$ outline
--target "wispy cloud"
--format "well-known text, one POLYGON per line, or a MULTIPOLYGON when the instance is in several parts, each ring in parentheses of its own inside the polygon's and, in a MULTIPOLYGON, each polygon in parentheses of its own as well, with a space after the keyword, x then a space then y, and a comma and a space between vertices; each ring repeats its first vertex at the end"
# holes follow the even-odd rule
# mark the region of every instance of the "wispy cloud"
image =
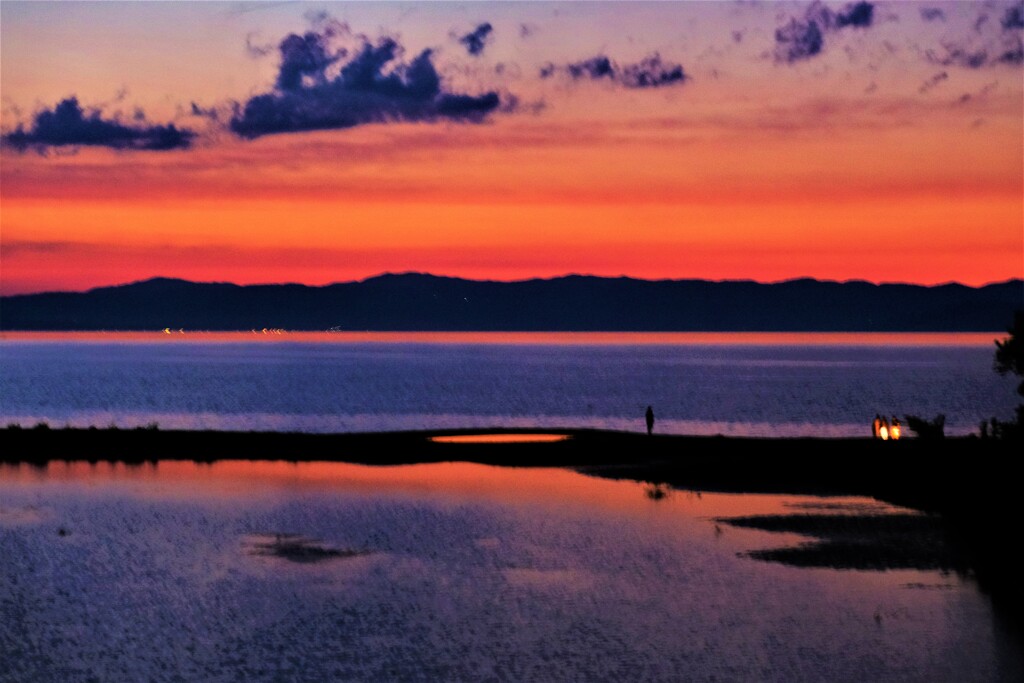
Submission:
POLYGON ((942 48, 927 50, 925 54, 928 61, 942 66, 975 69, 996 66, 1019 66, 1024 64, 1024 42, 1021 35, 1024 30, 1024 2, 1019 2, 1005 8, 999 16, 998 22, 990 20, 990 6, 984 5, 974 24, 974 35, 964 35, 959 39, 948 39, 942 42, 942 48))
POLYGON ((974 49, 950 43, 943 44, 943 51, 928 50, 927 55, 929 61, 942 66, 953 66, 971 69, 979 69, 984 67, 1002 64, 1013 66, 1024 64, 1024 49, 1019 41, 1017 44, 994 49, 985 47, 974 49))
POLYGON ((605 55, 598 55, 588 59, 563 65, 547 64, 541 68, 539 74, 542 79, 550 78, 558 73, 564 73, 574 80, 598 80, 605 79, 630 88, 651 88, 683 83, 690 78, 680 64, 664 61, 658 53, 653 53, 637 63, 621 65, 605 55))
POLYGON ((935 74, 922 83, 918 90, 919 94, 925 94, 936 87, 941 83, 949 78, 948 73, 944 71, 935 74))
POLYGON ((253 31, 247 34, 245 40, 245 50, 248 55, 255 58, 264 57, 274 52, 274 46, 270 43, 260 43, 256 42, 259 32, 253 31))

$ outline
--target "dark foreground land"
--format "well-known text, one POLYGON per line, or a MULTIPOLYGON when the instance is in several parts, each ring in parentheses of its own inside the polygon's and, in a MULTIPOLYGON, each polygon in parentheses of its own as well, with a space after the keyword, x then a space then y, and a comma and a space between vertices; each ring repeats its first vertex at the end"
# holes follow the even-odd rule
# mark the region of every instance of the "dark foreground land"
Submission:
POLYGON ((531 430, 482 430, 345 434, 172 431, 153 429, 8 428, 0 430, 0 462, 43 466, 51 460, 113 461, 134 464, 164 460, 189 460, 203 463, 224 460, 330 461, 382 465, 462 461, 514 467, 566 467, 593 476, 650 482, 649 496, 656 500, 675 489, 719 492, 807 494, 827 496, 867 496, 929 514, 884 518, 872 513, 832 515, 806 511, 801 514, 721 520, 726 524, 800 533, 816 540, 801 546, 752 554, 754 558, 802 566, 829 566, 842 569, 940 569, 974 577, 1011 620, 1019 623, 1024 615, 1024 583, 1017 560, 1021 531, 1020 479, 1016 474, 1020 445, 974 437, 886 442, 864 439, 799 438, 795 439, 672 436, 589 430, 544 430, 570 437, 551 443, 437 443, 431 436, 529 434, 531 430))
POLYGON ((591 475, 668 484, 679 489, 730 492, 838 495, 866 495, 931 512, 964 512, 981 506, 990 511, 1005 503, 1007 511, 1016 510, 1019 481, 1014 474, 1019 444, 966 436, 929 441, 909 438, 893 443, 864 438, 756 438, 659 435, 584 429, 524 430, 509 429, 329 434, 263 432, 174 431, 155 428, 0 428, 0 463, 43 463, 53 460, 110 461, 136 463, 165 460, 215 461, 236 460, 332 461, 374 465, 391 465, 456 461, 515 467, 568 467, 591 475), (452 435, 531 435, 540 431, 569 437, 562 441, 543 443, 439 443, 430 437, 452 435))

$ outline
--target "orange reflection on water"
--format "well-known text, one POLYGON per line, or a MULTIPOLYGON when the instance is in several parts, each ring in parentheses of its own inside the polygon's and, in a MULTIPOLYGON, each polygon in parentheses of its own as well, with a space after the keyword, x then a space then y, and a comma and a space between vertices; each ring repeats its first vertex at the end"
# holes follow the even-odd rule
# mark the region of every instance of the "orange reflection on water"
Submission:
POLYGON ((27 342, 178 343, 330 343, 347 344, 370 343, 560 345, 682 345, 833 346, 991 346, 995 340, 1005 337, 1003 332, 906 332, 523 332, 288 332, 263 334, 262 330, 230 332, 185 331, 166 333, 162 330, 123 332, 86 331, 78 332, 29 332, 9 331, 0 333, 0 341, 27 342))
POLYGON ((666 497, 654 501, 649 495, 650 485, 639 482, 591 477, 568 469, 535 467, 525 468, 501 467, 462 462, 390 466, 359 465, 350 463, 223 460, 204 465, 188 461, 164 461, 133 466, 122 463, 52 462, 44 468, 23 465, 0 465, 0 485, 52 483, 81 485, 83 490, 100 492, 107 487, 144 498, 224 500, 322 492, 344 495, 423 497, 454 503, 471 499, 518 505, 542 505, 557 508, 582 508, 659 518, 672 525, 685 517, 705 522, 718 516, 793 513, 793 503, 821 500, 812 496, 708 493, 670 489, 666 497))

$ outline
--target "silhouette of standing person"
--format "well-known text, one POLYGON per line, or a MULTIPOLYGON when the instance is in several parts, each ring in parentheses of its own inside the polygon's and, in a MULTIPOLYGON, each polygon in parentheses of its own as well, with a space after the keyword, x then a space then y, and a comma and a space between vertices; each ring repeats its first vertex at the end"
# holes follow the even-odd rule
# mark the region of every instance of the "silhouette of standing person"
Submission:
POLYGON ((652 434, 655 420, 652 406, 648 406, 646 410, 645 417, 648 436, 652 434))
POLYGON ((889 440, 899 440, 901 436, 901 424, 899 420, 896 416, 893 415, 891 425, 889 429, 889 440))

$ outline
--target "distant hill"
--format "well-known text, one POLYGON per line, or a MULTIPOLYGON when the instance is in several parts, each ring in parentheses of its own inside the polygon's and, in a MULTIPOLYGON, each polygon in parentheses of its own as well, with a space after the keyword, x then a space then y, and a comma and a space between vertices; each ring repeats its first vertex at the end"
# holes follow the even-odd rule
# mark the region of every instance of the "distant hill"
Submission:
POLYGON ((78 293, 60 292, 0 297, 0 330, 158 330, 167 327, 194 330, 242 330, 278 327, 289 330, 498 331, 999 331, 1009 326, 1014 310, 1024 308, 1024 282, 1018 279, 977 288, 956 284, 933 286, 820 281, 807 278, 768 285, 749 281, 649 280, 576 276, 509 282, 477 281, 420 274, 388 274, 363 280, 318 287, 291 284, 241 286, 225 283, 201 283, 161 278, 78 293))

